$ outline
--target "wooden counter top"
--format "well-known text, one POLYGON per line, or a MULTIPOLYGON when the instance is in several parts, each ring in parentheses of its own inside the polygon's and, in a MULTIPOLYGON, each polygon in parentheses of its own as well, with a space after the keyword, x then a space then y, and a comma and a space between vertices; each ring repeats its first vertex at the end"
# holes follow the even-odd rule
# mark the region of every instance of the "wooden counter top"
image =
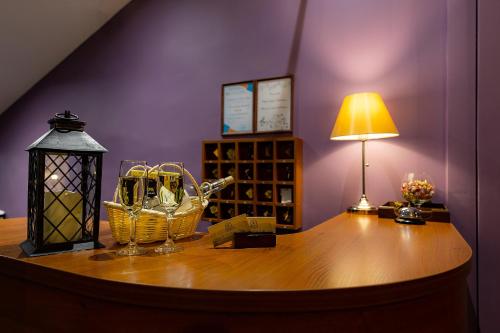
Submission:
POLYGON ((137 257, 116 257, 115 252, 120 246, 113 242, 107 222, 101 223, 101 241, 106 245, 104 249, 74 252, 31 258, 25 257, 17 245, 26 238, 26 219, 9 219, 0 221, 0 274, 14 279, 21 279, 82 297, 97 297, 103 301, 180 310, 238 312, 320 311, 392 304, 436 293, 446 285, 454 285, 458 280, 463 288, 473 252, 451 223, 428 223, 422 226, 399 225, 390 220, 368 215, 355 215, 344 213, 304 232, 277 236, 277 248, 261 249, 214 249, 206 235, 197 235, 195 240, 183 241, 184 252, 161 256, 153 254, 137 257))

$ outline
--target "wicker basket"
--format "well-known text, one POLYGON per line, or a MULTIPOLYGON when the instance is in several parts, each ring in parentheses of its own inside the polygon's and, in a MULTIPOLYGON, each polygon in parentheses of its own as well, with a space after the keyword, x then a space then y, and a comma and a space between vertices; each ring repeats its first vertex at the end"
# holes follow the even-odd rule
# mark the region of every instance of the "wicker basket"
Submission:
MULTIPOLYGON (((184 168, 184 173, 189 177, 198 195, 191 198, 192 207, 188 210, 180 212, 176 212, 170 228, 170 236, 175 240, 185 238, 193 235, 201 218, 204 209, 208 203, 203 197, 203 195, 197 183, 191 174, 184 168)), ((165 213, 147 209, 142 209, 136 221, 136 239, 137 243, 148 243, 165 240, 167 233, 167 222, 165 213)), ((109 218, 109 222, 113 238, 118 242, 122 244, 129 242, 130 232, 130 220, 127 213, 117 201, 118 193, 118 186, 113 197, 113 202, 105 201, 103 202, 109 218)), ((151 170, 155 169, 157 167, 152 167, 151 170)))

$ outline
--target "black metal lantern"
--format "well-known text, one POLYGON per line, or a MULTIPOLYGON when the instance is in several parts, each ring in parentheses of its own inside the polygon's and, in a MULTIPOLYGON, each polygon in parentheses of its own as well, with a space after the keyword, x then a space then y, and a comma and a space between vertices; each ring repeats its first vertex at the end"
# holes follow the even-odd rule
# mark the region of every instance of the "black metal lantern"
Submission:
POLYGON ((98 241, 100 208, 102 166, 102 154, 108 151, 84 131, 85 122, 80 121, 79 117, 66 110, 64 114, 57 114, 49 122, 50 130, 28 147, 29 157, 29 164, 27 240, 21 244, 23 251, 30 256, 42 255, 54 252, 81 250, 102 247, 98 241))

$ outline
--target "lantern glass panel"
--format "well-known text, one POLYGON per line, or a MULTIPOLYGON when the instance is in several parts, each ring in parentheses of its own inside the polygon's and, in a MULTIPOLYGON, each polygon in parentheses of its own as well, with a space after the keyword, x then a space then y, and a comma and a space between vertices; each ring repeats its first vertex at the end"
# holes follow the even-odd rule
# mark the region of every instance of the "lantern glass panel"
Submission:
POLYGON ((96 200, 97 176, 97 160, 96 156, 87 156, 88 160, 88 172, 86 172, 87 178, 87 184, 86 188, 87 192, 87 198, 84 215, 85 217, 85 223, 84 228, 86 237, 85 235, 84 240, 91 240, 93 235, 93 230, 94 222, 99 224, 99 219, 95 220, 95 213, 96 205, 101 204, 96 200))
POLYGON ((96 171, 96 156, 82 155, 71 153, 50 152, 45 154, 44 188, 43 235, 43 245, 91 240, 95 205, 96 171))
POLYGON ((36 245, 36 235, 35 224, 34 222, 39 214, 38 215, 37 195, 37 191, 38 185, 42 180, 37 177, 40 162, 39 157, 40 152, 36 150, 30 151, 29 160, 29 174, 28 197, 28 239, 32 241, 36 245))

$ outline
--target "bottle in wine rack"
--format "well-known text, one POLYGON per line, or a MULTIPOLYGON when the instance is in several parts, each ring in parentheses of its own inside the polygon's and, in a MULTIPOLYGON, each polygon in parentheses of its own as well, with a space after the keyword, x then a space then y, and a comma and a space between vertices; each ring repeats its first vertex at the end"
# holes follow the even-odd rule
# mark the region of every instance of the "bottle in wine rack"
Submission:
POLYGON ((218 209, 216 205, 213 205, 209 207, 209 209, 210 213, 214 216, 216 216, 218 212, 218 209))

